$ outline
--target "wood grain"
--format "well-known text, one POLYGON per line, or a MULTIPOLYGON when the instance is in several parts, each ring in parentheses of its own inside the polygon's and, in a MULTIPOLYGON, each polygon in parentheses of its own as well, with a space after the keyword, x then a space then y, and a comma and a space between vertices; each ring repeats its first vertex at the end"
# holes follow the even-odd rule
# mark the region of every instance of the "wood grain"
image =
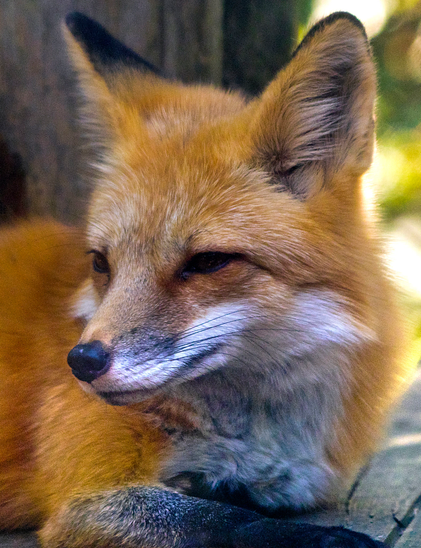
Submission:
MULTIPOLYGON (((383 450, 379 452, 362 472, 354 487, 335 508, 301 516, 293 521, 304 521, 322 525, 339 525, 368 534, 390 546, 394 546, 402 533, 411 522, 416 511, 421 493, 421 372, 403 399, 392 420, 387 441, 383 450)), ((421 535, 418 544, 421 546, 421 535)))
POLYGON ((220 84, 222 71, 222 0, 145 0, 137 2, 130 0, 39 0, 14 0, 9 2, 0 2, 0 133, 6 141, 10 151, 22 158, 24 170, 27 176, 27 190, 26 205, 30 214, 52 216, 70 223, 79 223, 83 218, 89 190, 84 169, 89 159, 84 152, 83 142, 77 126, 77 94, 74 77, 70 68, 60 29, 61 23, 67 13, 77 10, 95 18, 113 34, 144 57, 173 76, 190 81, 211 81, 220 84))
POLYGON ((395 545, 395 548, 420 548, 421 544, 421 514, 419 506, 417 512, 413 520, 408 527, 403 533, 395 545))

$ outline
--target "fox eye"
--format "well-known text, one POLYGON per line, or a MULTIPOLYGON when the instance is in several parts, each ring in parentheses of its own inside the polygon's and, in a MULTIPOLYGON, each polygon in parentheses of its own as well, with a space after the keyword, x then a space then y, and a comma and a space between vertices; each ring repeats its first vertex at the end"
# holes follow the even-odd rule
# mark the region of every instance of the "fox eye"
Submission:
POLYGON ((93 269, 96 272, 100 274, 105 274, 109 275, 110 273, 110 269, 108 261, 104 254, 100 252, 95 250, 92 250, 87 253, 92 253, 93 255, 93 259, 92 263, 93 269))
POLYGON ((181 275, 184 279, 193 274, 209 274, 217 271, 228 265, 231 261, 238 256, 235 254, 229 254, 221 252, 203 252, 195 255, 186 263, 182 271, 181 275))

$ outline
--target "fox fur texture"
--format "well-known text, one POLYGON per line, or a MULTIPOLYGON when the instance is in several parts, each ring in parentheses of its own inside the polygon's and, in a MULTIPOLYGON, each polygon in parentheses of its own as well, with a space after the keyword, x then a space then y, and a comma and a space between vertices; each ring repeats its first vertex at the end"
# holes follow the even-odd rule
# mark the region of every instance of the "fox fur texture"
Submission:
POLYGON ((35 220, 0 233, 0 421, 0 524, 4 529, 38 527, 43 547, 155 547, 358 547, 381 546, 364 535, 341 529, 289 523, 273 518, 286 510, 304 510, 330 501, 346 486, 377 445, 387 412, 405 377, 404 340, 372 213, 365 202, 361 179, 373 160, 374 132, 375 70, 365 32, 358 20, 346 13, 333 14, 313 27, 287 65, 261 95, 253 100, 208 86, 187 86, 164 79, 158 71, 88 18, 75 12, 66 19, 65 36, 84 98, 83 118, 97 151, 96 174, 85 231, 35 220))

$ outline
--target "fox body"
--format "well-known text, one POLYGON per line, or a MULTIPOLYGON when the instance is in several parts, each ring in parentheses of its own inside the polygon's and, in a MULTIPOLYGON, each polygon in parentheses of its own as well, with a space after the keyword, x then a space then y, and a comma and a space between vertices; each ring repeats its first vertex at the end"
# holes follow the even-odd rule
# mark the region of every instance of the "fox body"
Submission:
POLYGON ((66 37, 85 100, 84 115, 98 153, 95 182, 85 231, 39 221, 4 230, 0 237, 1 266, 0 524, 5 528, 42 527, 40 537, 45 546, 317 546, 329 535, 341 537, 338 546, 375 546, 368 538, 348 531, 287 524, 238 507, 243 506, 271 515, 286 509, 302 510, 330 500, 347 483, 378 442, 386 412, 403 379, 402 336, 372 216, 364 201, 361 177, 372 161, 375 78, 373 64, 363 27, 351 16, 340 12, 314 26, 287 65, 259 98, 248 101, 241 95, 204 86, 186 86, 162 79, 150 66, 87 17, 74 13, 67 19, 66 37))

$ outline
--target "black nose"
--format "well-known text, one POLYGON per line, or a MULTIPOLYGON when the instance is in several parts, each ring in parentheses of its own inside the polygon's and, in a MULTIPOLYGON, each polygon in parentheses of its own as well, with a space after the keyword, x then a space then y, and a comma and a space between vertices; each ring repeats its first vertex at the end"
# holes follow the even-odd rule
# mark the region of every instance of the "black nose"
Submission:
POLYGON ((104 348, 100 341, 95 341, 85 344, 80 344, 74 347, 69 353, 67 359, 68 363, 71 368, 73 373, 78 379, 89 383, 96 379, 108 371, 110 365, 109 354, 104 348))

